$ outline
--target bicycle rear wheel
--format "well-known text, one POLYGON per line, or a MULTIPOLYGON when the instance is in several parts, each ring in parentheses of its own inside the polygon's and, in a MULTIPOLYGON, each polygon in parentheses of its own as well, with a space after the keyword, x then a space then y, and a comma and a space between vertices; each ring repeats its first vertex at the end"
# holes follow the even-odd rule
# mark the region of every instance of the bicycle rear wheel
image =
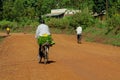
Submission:
POLYGON ((45 48, 44 55, 45 55, 44 58, 44 64, 47 64, 48 60, 48 47, 47 46, 43 46, 45 47, 44 50, 45 48))

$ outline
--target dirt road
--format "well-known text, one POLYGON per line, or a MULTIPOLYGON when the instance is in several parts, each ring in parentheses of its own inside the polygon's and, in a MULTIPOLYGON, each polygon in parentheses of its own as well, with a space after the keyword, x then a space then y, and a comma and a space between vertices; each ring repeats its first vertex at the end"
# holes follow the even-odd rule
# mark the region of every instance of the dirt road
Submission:
POLYGON ((49 55, 49 64, 45 65, 46 64, 39 64, 38 61, 38 54, 37 56, 38 50, 38 46, 35 39, 33 34, 24 34, 20 33, 18 34, 11 34, 11 36, 5 38, 3 42, 0 45, 0 80, 120 80, 120 47, 111 46, 109 45, 105 45, 96 43, 84 42, 83 40, 82 44, 78 44, 77 45, 75 36, 59 34, 54 34, 52 35, 54 40, 56 43, 57 44, 50 48, 49 55))

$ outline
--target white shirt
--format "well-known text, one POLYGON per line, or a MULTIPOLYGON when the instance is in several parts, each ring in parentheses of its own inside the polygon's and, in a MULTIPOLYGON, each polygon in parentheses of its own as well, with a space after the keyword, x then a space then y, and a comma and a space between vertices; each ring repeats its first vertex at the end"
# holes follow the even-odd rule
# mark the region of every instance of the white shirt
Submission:
POLYGON ((76 30, 77 34, 81 34, 82 32, 82 27, 79 26, 79 28, 78 26, 76 30))
POLYGON ((40 24, 37 28, 35 38, 39 38, 37 37, 42 36, 45 34, 50 35, 49 27, 48 26, 44 24, 40 24))

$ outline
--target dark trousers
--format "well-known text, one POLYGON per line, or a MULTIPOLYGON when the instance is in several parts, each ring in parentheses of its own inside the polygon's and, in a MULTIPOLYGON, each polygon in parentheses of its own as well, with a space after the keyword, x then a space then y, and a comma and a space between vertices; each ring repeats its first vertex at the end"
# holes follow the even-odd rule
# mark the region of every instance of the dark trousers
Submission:
POLYGON ((39 45, 39 57, 42 57, 43 55, 41 50, 41 46, 43 45, 39 45))
POLYGON ((81 39, 82 35, 81 34, 77 34, 77 42, 80 43, 81 43, 81 39))

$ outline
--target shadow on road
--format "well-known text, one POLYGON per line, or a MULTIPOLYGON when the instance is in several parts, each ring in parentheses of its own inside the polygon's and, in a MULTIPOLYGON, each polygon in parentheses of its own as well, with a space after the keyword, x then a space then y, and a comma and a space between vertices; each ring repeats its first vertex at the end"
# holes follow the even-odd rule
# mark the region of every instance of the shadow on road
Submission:
MULTIPOLYGON (((55 63, 56 61, 49 60, 47 63, 48 64, 55 63)), ((42 62, 39 64, 44 64, 44 62, 42 62)))
POLYGON ((48 64, 55 63, 57 61, 48 61, 48 64))

